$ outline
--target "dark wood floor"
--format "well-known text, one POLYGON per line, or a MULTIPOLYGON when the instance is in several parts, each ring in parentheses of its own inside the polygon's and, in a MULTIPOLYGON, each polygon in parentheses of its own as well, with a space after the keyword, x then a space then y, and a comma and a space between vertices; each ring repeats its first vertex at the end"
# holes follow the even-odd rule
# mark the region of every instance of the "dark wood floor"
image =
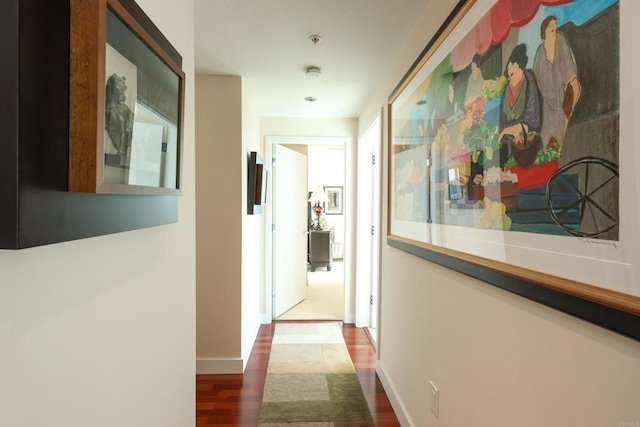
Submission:
MULTIPOLYGON (((244 374, 230 375, 198 375, 196 381, 196 427, 217 426, 256 426, 260 410, 262 395, 275 323, 261 327, 244 374)), ((351 324, 344 324, 343 334, 376 425, 383 427, 400 426, 389 401, 375 372, 375 353, 364 330, 360 328, 356 328, 351 324)))

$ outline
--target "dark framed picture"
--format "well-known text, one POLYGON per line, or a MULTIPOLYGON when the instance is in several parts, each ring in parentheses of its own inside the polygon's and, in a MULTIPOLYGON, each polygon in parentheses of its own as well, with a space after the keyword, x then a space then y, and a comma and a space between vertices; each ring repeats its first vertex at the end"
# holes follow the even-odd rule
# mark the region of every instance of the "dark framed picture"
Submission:
POLYGON ((181 165, 184 86, 184 74, 181 68, 181 57, 137 5, 131 0, 71 0, 70 116, 69 155, 69 191, 73 192, 181 195, 181 165))
POLYGON ((268 171, 264 165, 264 162, 261 156, 257 152, 253 151, 248 154, 248 169, 247 192, 247 214, 252 215, 261 214, 263 210, 263 206, 266 205, 267 198, 268 176, 268 171))

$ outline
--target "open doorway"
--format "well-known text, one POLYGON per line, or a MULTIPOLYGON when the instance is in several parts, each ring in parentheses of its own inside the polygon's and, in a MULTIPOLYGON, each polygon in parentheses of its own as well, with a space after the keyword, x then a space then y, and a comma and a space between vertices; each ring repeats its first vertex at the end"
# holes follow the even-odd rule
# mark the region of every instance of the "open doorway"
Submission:
POLYGON ((307 162, 308 208, 308 231, 306 289, 306 298, 283 314, 277 317, 278 320, 344 320, 344 262, 345 222, 344 217, 345 152, 343 144, 311 144, 306 146, 307 162))
MULTIPOLYGON (((286 320, 347 320, 348 301, 352 298, 347 278, 350 270, 348 257, 345 250, 349 245, 348 239, 349 193, 347 150, 348 138, 296 137, 267 137, 267 153, 273 169, 272 211, 265 216, 272 225, 271 241, 272 257, 266 261, 271 268, 271 281, 266 298, 270 299, 272 318, 286 320), (283 275, 288 275, 290 270, 299 270, 291 265, 291 261, 299 262, 297 255, 287 254, 281 248, 289 246, 288 241, 282 241, 281 236, 289 225, 278 221, 278 210, 281 203, 291 203, 285 199, 292 197, 289 191, 293 180, 304 181, 306 186, 304 197, 306 229, 302 232, 295 231, 299 236, 304 234, 307 249, 304 258, 306 273, 304 281, 304 297, 283 311, 279 302, 283 292, 289 292, 283 285, 283 275), (327 247, 331 254, 331 262, 326 265, 315 265, 311 268, 308 245, 314 234, 328 234, 327 247), (277 153, 288 150, 305 155, 307 160, 307 176, 292 177, 283 169, 288 168, 286 157, 277 153), (312 205, 308 203, 310 192, 319 187, 326 197, 322 204, 323 209, 320 218, 310 211, 312 205)), ((296 195, 295 205, 299 204, 300 195, 296 195)))

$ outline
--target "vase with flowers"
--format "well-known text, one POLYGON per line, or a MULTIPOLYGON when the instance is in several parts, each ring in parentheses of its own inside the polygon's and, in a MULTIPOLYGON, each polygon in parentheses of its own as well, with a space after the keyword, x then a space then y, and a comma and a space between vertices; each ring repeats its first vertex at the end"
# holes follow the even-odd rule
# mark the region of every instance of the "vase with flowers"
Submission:
POLYGON ((327 224, 326 219, 324 215, 324 208, 318 203, 311 208, 314 214, 311 219, 310 230, 317 231, 324 230, 327 228, 327 224))

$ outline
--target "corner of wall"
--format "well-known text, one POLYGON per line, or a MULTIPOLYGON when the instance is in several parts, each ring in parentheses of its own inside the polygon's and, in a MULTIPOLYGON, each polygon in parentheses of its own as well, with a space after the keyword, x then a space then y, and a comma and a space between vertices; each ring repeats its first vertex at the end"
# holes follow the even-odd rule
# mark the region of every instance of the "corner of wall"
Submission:
POLYGON ((387 374, 384 364, 381 360, 377 360, 376 365, 376 373, 377 373, 398 420, 402 426, 409 426, 414 427, 415 425, 401 399, 399 394, 390 378, 387 374))

